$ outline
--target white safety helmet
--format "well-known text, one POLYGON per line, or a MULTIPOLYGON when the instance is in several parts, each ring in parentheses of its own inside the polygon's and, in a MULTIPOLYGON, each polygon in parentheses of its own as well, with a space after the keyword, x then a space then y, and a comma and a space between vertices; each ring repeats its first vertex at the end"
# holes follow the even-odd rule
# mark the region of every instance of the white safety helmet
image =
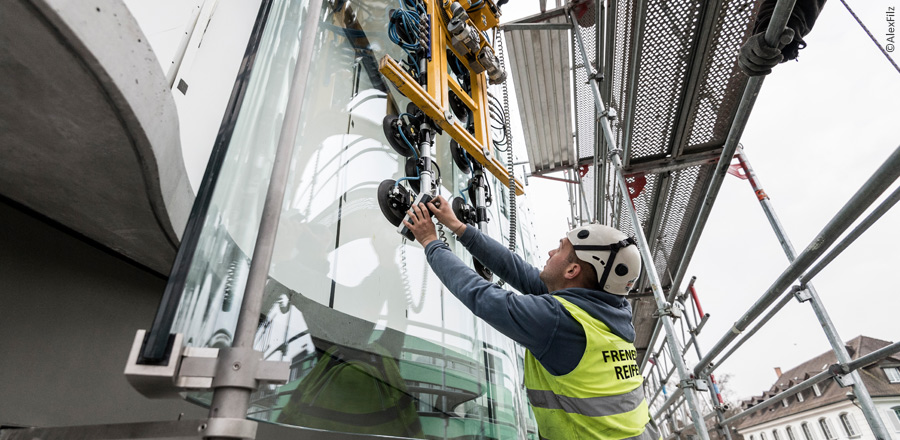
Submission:
POLYGON ((626 295, 633 286, 641 271, 641 257, 634 238, 629 236, 614 228, 599 224, 589 224, 575 228, 567 233, 567 237, 573 246, 577 257, 582 261, 592 264, 597 274, 600 286, 606 292, 619 295, 626 295))

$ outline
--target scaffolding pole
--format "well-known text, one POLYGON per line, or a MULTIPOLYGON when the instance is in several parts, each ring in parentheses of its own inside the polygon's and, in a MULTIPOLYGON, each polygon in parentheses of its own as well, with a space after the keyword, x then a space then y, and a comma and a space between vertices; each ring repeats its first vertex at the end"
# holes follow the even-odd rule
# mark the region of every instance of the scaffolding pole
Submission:
MULTIPOLYGON (((842 251, 866 229, 895 203, 900 192, 895 191, 889 199, 885 202, 815 267, 801 278, 801 287, 805 287, 809 294, 810 304, 826 335, 839 363, 848 364, 851 360, 850 356, 814 286, 808 282, 823 267, 832 261, 834 257, 842 251)), ((758 198, 760 204, 790 263, 796 261, 796 252, 780 221, 768 196, 763 189, 742 147, 738 147, 737 152, 737 158, 758 198)), ((889 439, 890 437, 865 385, 856 370, 849 372, 852 382, 851 387, 860 405, 862 411, 873 432, 880 439, 889 439)))
MULTIPOLYGON (((745 87, 734 118, 702 204, 686 241, 685 248, 678 265, 667 300, 670 304, 678 294, 678 288, 687 272, 687 266, 693 255, 720 189, 738 145, 762 85, 764 76, 754 76, 749 79, 745 87)), ((785 28, 789 17, 796 0, 778 0, 765 35, 766 42, 771 46, 775 46, 785 28)), ((662 326, 657 322, 654 328, 648 347, 652 347, 656 342, 662 326)), ((647 359, 643 359, 639 369, 643 370, 647 359)))
MULTIPOLYGON (((697 398, 692 387, 693 382, 683 359, 680 355, 674 328, 671 318, 666 314, 668 309, 661 285, 646 238, 640 226, 640 221, 632 204, 623 204, 629 213, 634 229, 638 247, 643 259, 645 271, 649 279, 660 315, 660 319, 665 327, 668 344, 673 360, 679 373, 681 389, 685 389, 684 395, 689 407, 692 421, 698 434, 702 440, 709 440, 703 419, 700 413, 697 398)), ((601 97, 597 77, 589 63, 582 63, 586 73, 590 80, 591 88, 595 101, 596 109, 601 116, 601 125, 609 147, 611 148, 615 145, 609 121, 609 115, 601 97)), ((623 200, 628 197, 628 190, 622 168, 623 165, 618 151, 610 154, 623 200)), ((576 37, 582 56, 583 61, 588 59, 580 27, 572 16, 571 11, 567 11, 568 18, 573 27, 573 33, 576 37)), ((784 1, 779 0, 779 4, 784 1)))
MULTIPOLYGON (((748 120, 763 82, 765 76, 754 76, 749 79, 743 93, 735 115, 705 197, 687 240, 686 246, 674 278, 668 301, 672 301, 677 293, 678 287, 686 274, 687 266, 691 259, 721 186, 733 156, 748 120)), ((775 48, 786 26, 796 0, 778 0, 775 7, 764 37, 767 44, 775 48)), ((658 323, 650 342, 654 343, 659 331, 658 323)))
MULTIPOLYGON (((664 296, 648 245, 633 206, 623 206, 630 212, 638 243, 658 308, 663 313, 677 293, 677 288, 686 270, 686 264, 690 259, 725 175, 763 81, 763 77, 751 77, 747 84, 714 174, 696 222, 691 231, 686 249, 679 266, 679 270, 674 278, 669 298, 664 296)), ((609 157, 614 164, 621 200, 628 198, 626 183, 622 171, 622 162, 614 149, 615 145, 609 121, 609 116, 600 93, 597 78, 589 64, 583 63, 590 81, 602 129, 611 153, 609 157)), ((662 327, 664 327, 669 348, 683 385, 689 383, 689 374, 686 369, 683 357, 680 356, 671 319, 662 313, 651 338, 651 350, 662 327)), ((765 36, 766 41, 774 47, 780 38, 794 5, 794 0, 778 0, 765 36)), ((678 391, 682 391, 687 402, 698 434, 704 440, 708 440, 708 435, 700 415, 693 389, 679 387, 678 391)), ((581 51, 583 60, 587 60, 586 50, 584 46, 581 31, 569 13, 569 19, 581 51)), ((647 359, 646 355, 640 367, 643 372, 647 359)), ((669 399, 673 402, 678 392, 669 399)), ((626 129, 626 149, 628 134, 626 129)))
POLYGON ((721 338, 695 368, 695 373, 712 372, 716 366, 712 362, 740 333, 784 292, 792 281, 798 279, 803 271, 810 267, 837 239, 900 175, 900 148, 896 148, 880 167, 829 222, 806 249, 790 264, 757 301, 734 325, 732 329, 721 338))
MULTIPOLYGON (((731 436, 727 426, 723 421, 726 419, 723 406, 719 399, 719 397, 713 376, 711 373, 706 376, 709 384, 708 390, 713 409, 714 409, 718 426, 721 430, 727 440, 731 440, 731 436)), ((699 332, 699 326, 695 327, 692 323, 690 314, 685 309, 684 318, 688 327, 691 341, 699 360, 703 355, 696 337, 699 332)), ((687 289, 700 313, 700 316, 704 316, 695 290, 693 285, 697 277, 693 276, 687 289)))
MULTIPOLYGON (((322 7, 323 0, 310 0, 302 29, 303 34, 292 79, 282 126, 278 141, 247 281, 234 335, 231 351, 240 359, 239 355, 253 350, 254 337, 259 323, 260 310, 275 244, 277 230, 290 170, 291 158, 297 138, 301 113, 322 7)), ((252 388, 227 381, 216 388, 214 379, 214 390, 210 407, 210 421, 217 418, 230 419, 246 419, 252 388)), ((231 368, 235 371, 250 368, 251 362, 236 361, 231 368)), ((223 356, 220 352, 220 363, 223 356)))

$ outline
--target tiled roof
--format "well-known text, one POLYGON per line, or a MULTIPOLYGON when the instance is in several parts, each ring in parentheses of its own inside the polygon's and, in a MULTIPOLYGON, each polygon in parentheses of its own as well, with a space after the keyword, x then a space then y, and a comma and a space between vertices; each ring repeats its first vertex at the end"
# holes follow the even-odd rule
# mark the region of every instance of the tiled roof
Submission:
MULTIPOLYGON (((804 402, 799 402, 796 394, 787 398, 789 405, 785 408, 781 403, 760 411, 741 420, 738 429, 744 429, 773 420, 829 405, 836 402, 849 399, 847 395, 851 388, 842 388, 833 380, 826 380, 817 384, 822 395, 816 396, 811 388, 803 391, 804 402)), ((833 351, 829 350, 783 373, 770 389, 764 392, 759 396, 748 399, 741 403, 742 408, 747 409, 819 373, 837 361, 833 351)), ((900 365, 900 357, 895 354, 858 371, 869 392, 872 397, 900 395, 900 383, 890 383, 880 367, 887 365, 900 365)), ((846 343, 846 347, 853 360, 892 343, 864 336, 859 336, 846 343)))

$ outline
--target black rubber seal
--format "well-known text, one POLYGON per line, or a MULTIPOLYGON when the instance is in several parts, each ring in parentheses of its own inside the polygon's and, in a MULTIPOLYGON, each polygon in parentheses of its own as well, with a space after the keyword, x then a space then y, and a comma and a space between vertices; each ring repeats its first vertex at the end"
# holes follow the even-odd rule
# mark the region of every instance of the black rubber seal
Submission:
POLYGON ((189 217, 161 302, 137 360, 137 364, 155 365, 166 364, 171 351, 170 338, 171 330, 197 246, 212 199, 213 194, 226 156, 245 95, 248 88, 256 56, 272 4, 274 0, 262 0, 232 91, 229 101, 202 180, 189 217))

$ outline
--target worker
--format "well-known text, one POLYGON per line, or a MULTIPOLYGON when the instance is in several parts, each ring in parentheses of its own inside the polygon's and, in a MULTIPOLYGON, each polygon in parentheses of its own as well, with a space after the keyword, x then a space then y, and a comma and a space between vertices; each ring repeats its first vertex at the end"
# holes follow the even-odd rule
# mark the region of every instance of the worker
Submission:
POLYGON ((549 254, 549 259, 541 272, 499 243, 458 220, 442 196, 426 204, 413 205, 405 224, 424 248, 429 265, 446 287, 477 316, 527 349, 525 361, 525 387, 538 424, 540 438, 552 440, 577 439, 626 439, 657 440, 661 436, 650 418, 636 359, 631 307, 625 296, 640 273, 641 257, 633 239, 613 228, 597 224, 586 225, 570 231, 549 254), (454 233, 469 252, 497 275, 524 295, 505 290, 479 276, 451 252, 447 244, 438 239, 429 212, 454 233))
POLYGON ((806 43, 803 39, 811 30, 824 5, 826 0, 797 0, 791 13, 785 30, 780 37, 777 47, 770 46, 765 40, 764 35, 767 29, 775 8, 777 0, 764 0, 761 5, 754 26, 753 34, 741 47, 738 60, 739 68, 749 76, 760 76, 769 74, 775 66, 786 61, 796 59, 800 50, 806 47, 806 43))

